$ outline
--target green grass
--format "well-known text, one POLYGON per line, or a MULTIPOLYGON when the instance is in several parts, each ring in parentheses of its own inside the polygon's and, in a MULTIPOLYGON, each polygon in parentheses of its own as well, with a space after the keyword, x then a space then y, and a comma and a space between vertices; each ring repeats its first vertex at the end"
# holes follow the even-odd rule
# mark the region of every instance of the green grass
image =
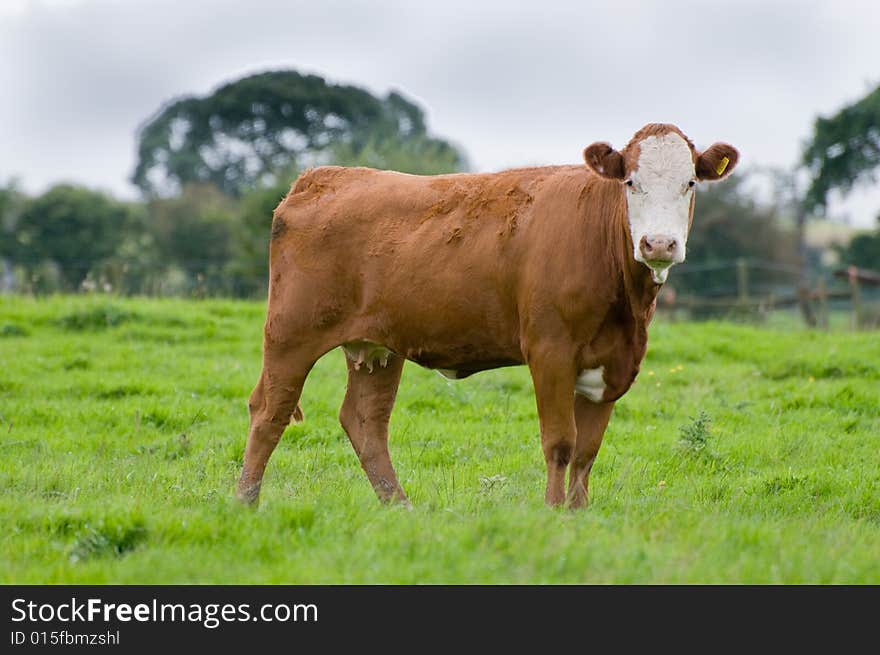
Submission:
POLYGON ((880 583, 880 339, 876 333, 825 333, 731 325, 656 322, 639 381, 617 406, 592 475, 591 506, 585 511, 550 510, 543 506, 544 469, 530 380, 524 367, 486 373, 456 383, 407 363, 392 423, 391 454, 415 510, 379 506, 335 417, 345 389, 344 362, 338 350, 321 359, 307 382, 302 403, 307 422, 288 428, 269 466, 258 511, 242 508, 232 499, 247 430, 246 399, 259 373, 262 303, 58 297, 50 299, 0 298, 0 583, 880 583))

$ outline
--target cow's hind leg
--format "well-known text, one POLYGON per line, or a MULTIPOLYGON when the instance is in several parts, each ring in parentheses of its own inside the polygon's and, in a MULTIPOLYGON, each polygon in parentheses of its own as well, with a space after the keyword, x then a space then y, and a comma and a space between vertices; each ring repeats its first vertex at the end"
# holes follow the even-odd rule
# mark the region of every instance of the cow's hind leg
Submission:
POLYGON ((268 461, 279 441, 284 430, 292 420, 298 422, 304 418, 298 404, 306 377, 320 354, 301 348, 286 347, 282 349, 264 345, 264 362, 260 378, 249 399, 250 423, 242 470, 237 489, 238 498, 247 504, 254 504, 258 500, 262 478, 268 461))
POLYGON ((348 386, 339 416, 340 421, 347 434, 365 472, 379 499, 384 502, 396 501, 409 505, 408 500, 398 481, 392 465, 388 448, 388 426, 398 387, 405 358, 386 351, 383 355, 374 360, 358 358, 357 354, 347 353, 346 360, 348 367, 348 386))
POLYGON ((575 399, 575 416, 577 431, 575 450, 570 465, 569 475, 568 500, 569 507, 576 508, 585 506, 588 501, 588 490, 589 474, 598 452, 613 409, 614 402, 596 403, 578 394, 575 399))

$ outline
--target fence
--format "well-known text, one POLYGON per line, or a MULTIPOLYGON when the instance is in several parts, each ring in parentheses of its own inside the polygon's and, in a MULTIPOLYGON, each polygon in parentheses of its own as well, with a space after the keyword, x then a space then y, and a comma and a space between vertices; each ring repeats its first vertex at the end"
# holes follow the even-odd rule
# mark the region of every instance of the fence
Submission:
POLYGON ((788 264, 740 258, 734 261, 683 265, 671 275, 658 300, 658 310, 674 320, 683 314, 690 319, 720 318, 730 320, 766 321, 774 312, 789 312, 814 327, 829 328, 835 317, 853 329, 866 328, 880 328, 880 273, 852 267, 814 273, 808 286, 800 285, 801 269, 788 264), (691 283, 691 276, 700 278, 700 285, 691 283))

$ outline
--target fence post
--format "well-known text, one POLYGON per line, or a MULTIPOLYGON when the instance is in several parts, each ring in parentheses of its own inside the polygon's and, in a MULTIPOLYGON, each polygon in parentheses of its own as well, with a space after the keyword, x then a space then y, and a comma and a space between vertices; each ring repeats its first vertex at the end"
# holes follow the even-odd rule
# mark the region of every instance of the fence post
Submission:
POLYGON ((738 299, 744 306, 748 301, 749 294, 748 287, 748 264, 746 258, 738 258, 736 262, 737 270, 737 279, 738 299))
POLYGON ((853 329, 858 330, 862 323, 862 306, 858 273, 858 269, 851 265, 848 269, 848 277, 851 290, 851 295, 853 307, 853 329))
POLYGON ((821 328, 828 330, 830 326, 830 321, 828 305, 828 296, 825 276, 823 275, 817 279, 817 292, 819 304, 819 323, 821 328))

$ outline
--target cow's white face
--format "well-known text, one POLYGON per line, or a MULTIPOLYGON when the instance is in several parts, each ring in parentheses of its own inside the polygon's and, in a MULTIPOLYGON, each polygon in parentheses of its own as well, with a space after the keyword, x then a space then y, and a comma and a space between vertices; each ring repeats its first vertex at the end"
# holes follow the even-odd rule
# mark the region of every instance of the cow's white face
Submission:
POLYGON ((685 248, 694 206, 694 192, 697 181, 717 181, 730 174, 738 162, 739 152, 727 143, 716 143, 700 153, 675 125, 654 123, 643 126, 620 153, 605 142, 596 142, 584 149, 584 161, 594 173, 623 185, 625 191, 627 218, 631 236, 634 259, 650 268, 654 283, 665 283, 670 266, 685 261, 685 248))
POLYGON ((675 131, 657 136, 649 136, 638 142, 638 156, 635 167, 625 179, 628 218, 632 241, 634 258, 651 268, 653 280, 658 283, 665 282, 670 266, 684 261, 696 178, 693 152, 686 141, 675 131))

